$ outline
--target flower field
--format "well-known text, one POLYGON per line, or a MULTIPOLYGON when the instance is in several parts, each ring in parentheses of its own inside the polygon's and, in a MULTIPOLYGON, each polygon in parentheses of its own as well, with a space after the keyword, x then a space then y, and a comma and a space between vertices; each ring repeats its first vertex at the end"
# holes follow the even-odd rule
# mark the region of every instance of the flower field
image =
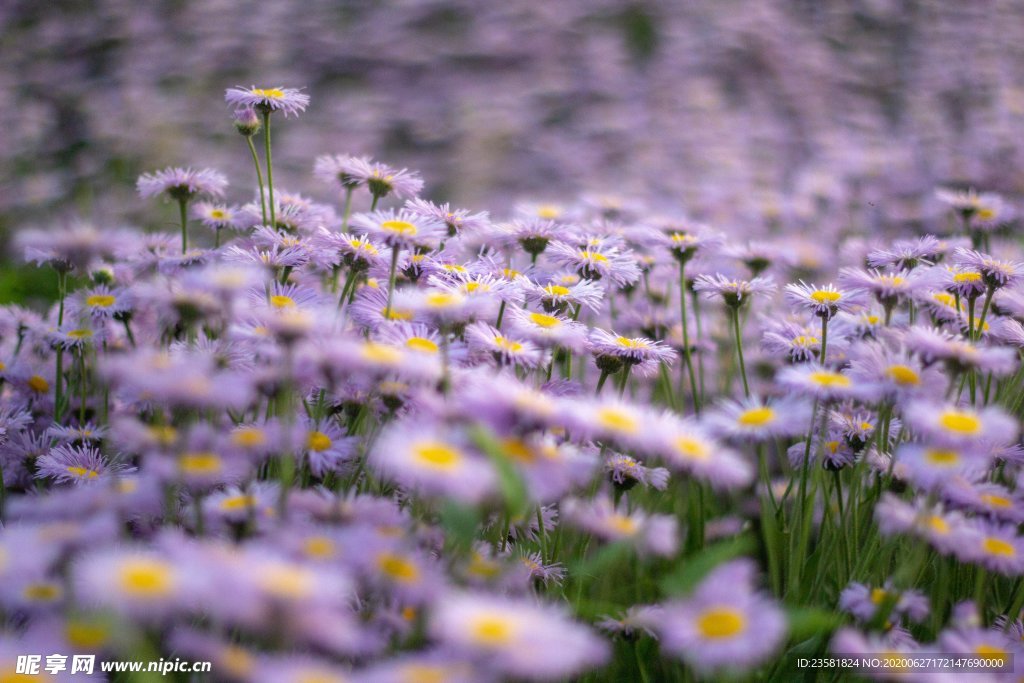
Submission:
POLYGON ((0 681, 79 680, 271 683, 468 683, 550 681, 1024 680, 1024 445, 1024 255, 1012 196, 955 183, 930 187, 922 215, 878 229, 855 210, 826 228, 798 231, 779 219, 763 232, 637 193, 547 193, 481 211, 438 199, 428 173, 312 144, 303 157, 305 183, 328 199, 313 199, 275 180, 275 140, 304 127, 319 101, 307 88, 266 83, 225 88, 219 123, 237 158, 230 175, 198 165, 155 167, 136 177, 135 190, 157 231, 75 220, 18 230, 9 250, 57 292, 52 305, 0 305, 0 681), (113 661, 210 662, 209 672, 111 673, 99 663, 113 661), (95 672, 47 665, 57 655, 95 655, 95 672))

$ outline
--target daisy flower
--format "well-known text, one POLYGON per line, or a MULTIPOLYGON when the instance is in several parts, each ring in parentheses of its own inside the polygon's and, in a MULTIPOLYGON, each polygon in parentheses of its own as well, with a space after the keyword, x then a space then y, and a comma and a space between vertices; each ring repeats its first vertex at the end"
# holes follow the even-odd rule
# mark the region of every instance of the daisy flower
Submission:
POLYGON ((624 491, 633 488, 637 483, 660 491, 665 490, 668 484, 669 472, 666 468, 648 468, 635 459, 627 455, 619 453, 614 453, 605 458, 604 469, 611 482, 619 489, 624 491))
POLYGON ((327 184, 338 184, 342 190, 354 189, 365 182, 366 170, 372 163, 369 157, 359 157, 343 155, 322 155, 317 157, 314 163, 314 176, 327 184))
POLYGON ((1024 538, 1018 535, 1016 524, 1002 525, 987 522, 975 523, 970 527, 974 533, 973 543, 958 548, 958 555, 965 561, 979 564, 989 570, 1008 576, 1019 576, 1024 573, 1024 538))
POLYGON ((628 250, 623 251, 613 247, 594 247, 588 246, 580 247, 562 242, 554 242, 550 248, 551 259, 561 266, 572 269, 585 279, 596 280, 606 279, 621 288, 635 284, 641 276, 641 271, 634 253, 628 250))
POLYGON ((907 425, 923 436, 953 446, 969 446, 980 441, 991 444, 1004 444, 1014 441, 1018 433, 1017 422, 1000 407, 990 406, 977 410, 971 407, 937 403, 926 401, 916 401, 908 404, 903 411, 907 425))
POLYGON ((963 514, 956 512, 948 512, 940 505, 929 505, 924 498, 917 499, 911 503, 902 500, 893 494, 885 492, 876 505, 874 513, 880 531, 883 535, 906 534, 920 538, 928 543, 943 555, 949 555, 975 542, 975 535, 963 514))
POLYGON ((426 496, 446 496, 472 503, 478 503, 493 492, 496 482, 494 470, 490 463, 468 447, 460 436, 431 425, 420 425, 407 422, 393 424, 387 428, 369 454, 368 463, 385 476, 426 496))
POLYGON ((740 402, 726 401, 705 416, 704 423, 711 429, 721 435, 739 439, 764 440, 795 435, 806 431, 806 426, 810 418, 810 407, 803 401, 788 398, 774 401, 766 401, 753 397, 740 402))
POLYGON ((914 484, 919 490, 927 492, 937 492, 951 479, 957 477, 967 477, 972 478, 984 473, 990 464, 990 459, 972 450, 963 448, 930 446, 918 443, 909 442, 900 445, 895 454, 896 459, 893 471, 895 475, 914 484))
MULTIPOLYGON (((893 595, 897 595, 889 581, 882 587, 871 587, 862 583, 852 582, 839 595, 839 608, 851 614, 863 623, 872 621, 881 603, 893 595)), ((916 623, 921 623, 929 614, 929 600, 923 593, 913 590, 898 591, 898 598, 890 613, 891 617, 903 616, 916 623)))
POLYGON ((448 203, 440 205, 419 198, 408 200, 405 208, 411 212, 432 220, 444 223, 449 237, 454 237, 461 234, 472 235, 480 234, 490 227, 490 221, 488 212, 471 213, 468 209, 452 209, 448 203))
POLYGON ((869 267, 881 269, 894 268, 906 271, 912 271, 920 265, 932 265, 936 259, 942 255, 944 251, 943 246, 939 239, 931 235, 927 235, 911 240, 897 240, 889 248, 881 249, 875 249, 868 253, 866 261, 869 267))
POLYGON ((587 309, 595 313, 600 311, 604 290, 598 283, 581 278, 574 273, 564 273, 551 276, 545 286, 524 278, 520 281, 525 291, 527 301, 540 304, 547 313, 564 313, 572 306, 587 309), (571 276, 567 279, 563 278, 566 274, 571 276))
POLYGON ((298 89, 277 87, 265 88, 235 86, 225 90, 225 101, 237 109, 251 108, 265 114, 280 111, 286 116, 300 114, 305 110, 311 98, 298 89))
POLYGON ((863 299, 858 290, 841 290, 830 284, 824 286, 808 285, 801 280, 798 284, 786 284, 785 293, 787 300, 799 307, 809 310, 817 316, 827 320, 833 318, 839 311, 849 312, 863 305, 863 299))
POLYGON ((169 198, 180 201, 187 201, 197 196, 222 197, 228 181, 224 175, 212 169, 201 169, 169 167, 160 171, 141 175, 137 182, 138 193, 144 198, 166 194, 169 198))
POLYGON ((631 338, 598 328, 593 328, 589 334, 588 345, 590 353, 595 356, 599 368, 622 366, 633 370, 642 376, 649 376, 657 372, 661 364, 671 365, 676 356, 676 352, 660 342, 640 337, 631 338))
POLYGON ((132 469, 122 464, 107 462, 96 448, 87 445, 76 446, 66 444, 55 447, 46 455, 40 457, 36 460, 37 478, 51 478, 57 483, 86 484, 114 475, 128 472, 132 469))
POLYGON ((1002 197, 994 193, 979 193, 973 188, 962 190, 940 188, 935 191, 936 198, 949 206, 963 217, 966 222, 969 218, 976 217, 983 222, 991 222, 1000 211, 1003 205, 1002 197))
POLYGON ((438 602, 430 624, 430 632, 435 639, 449 649, 467 656, 486 658, 489 667, 505 676, 525 680, 551 681, 574 677, 593 667, 600 666, 609 656, 608 645, 588 628, 571 620, 563 610, 555 606, 481 593, 451 593, 438 602))
POLYGON ((126 549, 96 551, 78 561, 72 568, 72 574, 76 599, 86 605, 109 609, 143 621, 156 621, 166 615, 188 609, 189 605, 197 604, 201 596, 197 591, 202 577, 193 572, 184 571, 164 555, 150 550, 126 549))
POLYGON ((443 223, 404 209, 396 211, 391 209, 367 214, 356 214, 351 221, 352 229, 362 233, 376 241, 394 248, 413 249, 419 247, 436 247, 438 243, 446 234, 446 229, 443 223))
POLYGON ((768 295, 774 292, 776 288, 773 280, 769 277, 755 277, 749 281, 730 278, 720 273, 712 275, 698 275, 693 286, 694 291, 702 293, 707 299, 721 298, 729 307, 738 308, 755 296, 762 295, 768 295))
POLYGON ((627 542, 635 546, 639 554, 669 557, 678 549, 678 523, 675 517, 668 515, 649 514, 639 509, 627 514, 618 511, 608 498, 599 497, 585 501, 574 497, 566 500, 560 505, 565 522, 609 542, 627 542))
POLYGON ((660 227, 664 237, 664 243, 677 261, 684 264, 688 262, 699 252, 720 247, 725 241, 723 235, 707 226, 699 224, 680 225, 675 223, 668 223, 660 227))
POLYGON ((752 482, 754 473, 752 465, 737 452, 717 441, 705 427, 692 421, 672 418, 664 418, 655 422, 651 429, 653 446, 650 450, 671 468, 707 482, 715 489, 723 490, 744 488, 752 482))
POLYGON ((197 202, 190 207, 191 215, 197 219, 205 226, 216 232, 226 229, 239 229, 237 208, 222 204, 216 204, 209 202, 197 202))
POLYGON ((902 271, 890 272, 873 269, 867 271, 851 268, 841 268, 839 275, 839 282, 841 286, 865 291, 874 295, 877 301, 888 311, 901 301, 913 296, 926 285, 926 278, 919 274, 923 271, 918 270, 907 272, 902 271))
POLYGON ((806 396, 812 396, 824 401, 849 399, 862 397, 869 388, 863 384, 855 383, 849 374, 833 370, 816 363, 807 363, 783 368, 778 374, 776 380, 780 386, 806 396))
POLYGON ((559 346, 574 351, 583 351, 587 345, 587 327, 568 318, 553 313, 544 313, 523 308, 509 308, 509 327, 518 334, 545 347, 559 346))
POLYGON ((954 257, 957 263, 971 272, 975 271, 981 274, 984 284, 992 290, 1019 283, 1024 276, 1024 264, 1013 261, 1001 260, 974 250, 959 247, 954 253, 954 257))
POLYGON ((530 369, 536 368, 545 361, 545 353, 531 342, 526 340, 518 340, 508 336, 487 323, 477 322, 466 327, 466 336, 470 350, 483 354, 492 358, 499 366, 508 364, 530 369))
POLYGON ((692 596, 665 604, 658 613, 656 628, 662 648, 679 657, 704 674, 726 670, 739 671, 752 669, 769 658, 784 642, 787 628, 785 615, 779 605, 754 587, 754 564, 748 560, 736 560, 717 567, 699 584, 692 596))

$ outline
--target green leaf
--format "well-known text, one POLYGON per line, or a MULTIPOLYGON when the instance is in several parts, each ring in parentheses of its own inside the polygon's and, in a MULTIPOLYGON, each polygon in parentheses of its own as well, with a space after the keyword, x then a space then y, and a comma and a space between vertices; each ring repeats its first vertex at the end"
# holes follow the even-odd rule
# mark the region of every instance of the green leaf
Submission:
POLYGON ((673 596, 682 595, 691 592, 701 580, 712 570, 719 565, 734 558, 752 553, 756 550, 756 543, 750 535, 742 535, 718 543, 708 548, 691 558, 682 560, 678 568, 664 577, 660 583, 661 589, 666 595, 673 596))
POLYGON ((468 433, 475 445, 486 454, 495 466, 499 476, 499 487, 505 502, 507 512, 514 518, 524 516, 528 510, 529 502, 527 488, 522 478, 493 432, 483 425, 477 424, 469 428, 468 433))
POLYGON ((445 500, 440 509, 440 523, 454 549, 460 552, 467 552, 472 546, 480 521, 480 515, 475 507, 461 504, 452 500, 445 500))
POLYGON ((630 543, 623 541, 619 541, 607 545, 601 548, 589 558, 581 558, 569 564, 568 568, 571 574, 577 577, 586 576, 595 576, 629 557, 633 549, 630 543))
POLYGON ((787 617, 789 625, 789 635, 791 641, 801 642, 816 636, 829 634, 843 623, 843 616, 830 611, 814 607, 787 608, 787 617))

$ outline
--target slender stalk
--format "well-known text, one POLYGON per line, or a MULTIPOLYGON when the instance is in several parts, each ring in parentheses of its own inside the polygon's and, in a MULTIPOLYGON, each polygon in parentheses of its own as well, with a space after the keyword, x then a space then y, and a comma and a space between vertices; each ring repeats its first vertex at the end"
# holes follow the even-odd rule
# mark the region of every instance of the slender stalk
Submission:
MULTIPOLYGON (((62 417, 63 391, 63 385, 62 381, 63 373, 63 355, 64 351, 63 346, 58 345, 56 352, 55 400, 54 411, 54 419, 55 423, 59 424, 62 417)), ((67 274, 64 272, 58 272, 58 289, 59 299, 58 322, 58 330, 63 326, 65 302, 67 291, 67 274)))
POLYGON ((347 232, 349 220, 351 212, 352 202, 352 197, 355 186, 351 185, 347 185, 345 191, 345 197, 343 207, 342 232, 347 232))
POLYGON ((979 340, 984 330, 986 319, 995 290, 993 286, 988 287, 984 300, 979 320, 979 321, 974 332, 973 340, 979 340))
POLYGON ((187 221, 187 199, 183 198, 178 200, 180 212, 182 247, 182 254, 186 254, 188 244, 187 221))
POLYGON ((253 141, 252 136, 246 136, 246 141, 252 156, 256 172, 259 190, 260 201, 262 220, 263 224, 267 225, 267 211, 265 195, 265 189, 261 167, 255 146, 253 141))
POLYGON ((392 248, 392 256, 390 264, 386 306, 385 313, 385 319, 390 320, 391 313, 392 299, 396 276, 396 270, 400 249, 397 245, 392 248))
POLYGON ((600 394, 606 381, 609 374, 607 370, 602 370, 596 388, 595 394, 598 395, 600 394))
POLYGON ((697 388, 697 384, 692 362, 688 328, 686 279, 685 275, 685 264, 680 261, 679 274, 679 284, 681 319, 683 343, 684 366, 688 376, 695 413, 700 414, 700 398, 697 388))
POLYGON ((819 357, 819 361, 823 366, 827 360, 827 340, 828 320, 828 316, 821 316, 821 345, 819 357))
POLYGON ((742 336, 739 319, 739 309, 735 307, 730 307, 739 365, 743 384, 745 397, 749 398, 751 395, 745 366, 742 343, 742 336))
POLYGON ((628 384, 629 377, 632 365, 627 363, 623 369, 619 387, 619 397, 621 398, 624 394, 626 388, 628 384))
POLYGON ((270 225, 276 228, 276 220, 272 166, 270 112, 268 108, 263 111, 263 121, 265 149, 265 156, 267 168, 267 186, 269 201, 269 207, 270 225))

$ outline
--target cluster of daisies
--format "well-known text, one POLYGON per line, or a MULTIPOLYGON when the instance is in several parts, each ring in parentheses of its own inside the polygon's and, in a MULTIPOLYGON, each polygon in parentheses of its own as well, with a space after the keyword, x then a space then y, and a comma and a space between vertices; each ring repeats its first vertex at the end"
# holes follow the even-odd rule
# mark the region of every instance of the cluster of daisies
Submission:
POLYGON ((793 257, 784 235, 751 239, 621 198, 591 197, 564 204, 522 204, 507 220, 429 202, 420 175, 363 157, 320 156, 312 173, 335 197, 325 204, 274 186, 270 128, 304 112, 310 98, 296 89, 228 89, 235 125, 253 160, 255 181, 248 204, 226 204, 228 180, 214 170, 171 168, 139 178, 139 195, 163 198, 178 209, 181 235, 75 226, 20 234, 24 258, 54 271, 60 298, 45 315, 13 305, 0 308, 0 407, 2 674, 13 672, 17 653, 81 652, 119 659, 177 657, 213 661, 213 680, 274 682, 327 681, 669 680, 786 676, 799 654, 954 652, 996 657, 1022 653, 1024 484, 1018 420, 1024 401, 1024 275, 1019 246, 1001 234, 1007 208, 994 196, 944 190, 939 196, 959 219, 954 234, 889 240, 850 235, 837 244, 834 269, 793 257))

